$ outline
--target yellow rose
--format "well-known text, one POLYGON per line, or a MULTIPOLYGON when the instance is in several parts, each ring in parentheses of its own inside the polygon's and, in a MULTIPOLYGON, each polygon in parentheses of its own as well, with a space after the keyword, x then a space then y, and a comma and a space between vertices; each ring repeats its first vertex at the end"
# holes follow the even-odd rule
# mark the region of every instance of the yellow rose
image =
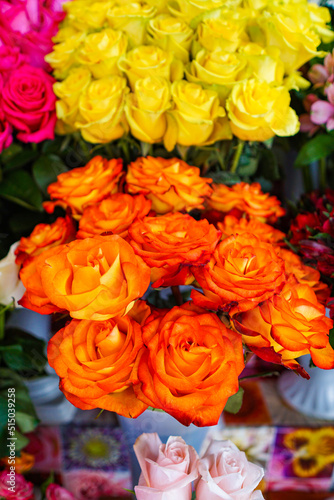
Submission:
POLYGON ((226 116, 225 110, 220 105, 217 92, 210 90, 206 90, 199 85, 182 80, 174 82, 172 85, 173 110, 167 113, 168 117, 168 128, 164 139, 164 143, 167 150, 172 150, 176 143, 185 146, 210 144, 218 140, 227 139, 232 139, 232 134, 226 116))
POLYGON ((54 70, 54 76, 58 79, 64 79, 68 73, 68 71, 72 65, 76 63, 76 54, 79 48, 85 37, 85 33, 81 32, 71 36, 65 41, 58 44, 54 46, 54 50, 50 53, 45 56, 45 61, 49 63, 54 70))
POLYGON ((173 53, 162 50, 160 47, 154 46, 145 46, 143 45, 133 49, 120 59, 119 64, 119 68, 127 75, 131 89, 135 90, 135 84, 138 79, 146 78, 148 76, 158 76, 166 79, 170 81, 178 80, 183 78, 183 66, 182 62, 174 57, 173 53))
POLYGON ((135 92, 127 96, 125 108, 126 117, 133 136, 142 141, 149 143, 154 143, 161 142, 166 131, 167 125, 166 110, 170 108, 170 84, 165 78, 151 76, 144 79, 137 80, 135 86, 135 92))
POLYGON ((105 143, 120 138, 124 133, 126 129, 126 125, 124 117, 124 106, 125 96, 128 91, 125 78, 117 76, 110 76, 92 82, 80 98, 79 103, 80 120, 75 123, 75 126, 80 129, 84 139, 92 143, 105 143))
POLYGON ((224 8, 215 10, 203 16, 202 20, 197 27, 197 37, 196 41, 193 45, 193 56, 202 48, 212 51, 217 49, 221 49, 227 52, 235 52, 240 46, 240 45, 249 41, 246 31, 246 26, 248 18, 245 11, 241 9, 228 9, 224 8))
POLYGON ((58 31, 56 35, 51 39, 54 43, 54 44, 62 42, 65 42, 66 40, 74 35, 78 34, 78 31, 73 27, 69 25, 66 25, 66 21, 62 22, 62 26, 58 31))
POLYGON ((169 12, 167 6, 167 0, 146 0, 148 4, 156 8, 157 10, 157 14, 166 13, 168 13, 169 12))
POLYGON ((276 135, 281 136, 291 136, 296 134, 299 129, 299 123, 298 118, 294 110, 289 107, 290 101, 290 96, 286 87, 282 86, 278 87, 274 87, 266 82, 253 79, 239 83, 234 86, 226 104, 233 134, 242 140, 253 141, 264 141, 276 135))
POLYGON ((199 15, 211 10, 224 6, 231 7, 240 4, 242 0, 170 0, 168 4, 168 8, 171 14, 176 17, 180 17, 189 22, 199 15))
POLYGON ((266 46, 278 47, 281 50, 280 57, 284 64, 286 73, 290 73, 298 69, 312 58, 316 56, 324 56, 326 52, 317 52, 317 48, 320 43, 320 39, 318 35, 302 23, 302 15, 299 19, 299 12, 296 8, 294 17, 285 15, 278 13, 270 13, 266 11, 258 21, 259 25, 262 29, 264 33, 266 46))
POLYGON ((223 104, 235 83, 248 77, 251 72, 246 69, 247 63, 246 58, 240 54, 236 53, 231 53, 218 49, 212 52, 203 49, 197 53, 196 57, 188 66, 186 70, 186 76, 189 81, 195 83, 202 83, 206 86, 214 86, 214 89, 218 91, 221 101, 223 104))
POLYGON ((114 1, 93 1, 78 0, 67 2, 62 6, 67 14, 65 21, 78 30, 84 30, 88 28, 92 28, 97 29, 102 28, 106 20, 107 13, 114 1))
POLYGON ((110 8, 107 15, 108 21, 110 26, 115 29, 124 31, 128 35, 130 49, 144 43, 146 32, 146 26, 149 20, 156 15, 157 10, 155 7, 143 2, 134 2, 129 4, 120 3, 117 5, 110 8))
MULTIPOLYGON (((70 69, 70 71, 66 79, 61 82, 56 82, 53 87, 54 93, 59 99, 56 103, 57 118, 67 125, 75 129, 75 122, 77 121, 79 100, 83 92, 84 92, 91 82, 91 73, 87 68, 81 67, 70 69)), ((58 125, 58 131, 60 128, 60 122, 58 125)))
POLYGON ((247 62, 248 69, 251 69, 251 77, 271 83, 281 84, 284 76, 284 65, 280 58, 280 50, 276 47, 271 47, 263 48, 259 45, 254 43, 248 43, 240 48, 240 53, 243 54, 247 62))
POLYGON ((308 3, 307 5, 309 12, 310 18, 314 26, 315 30, 323 42, 327 44, 333 42, 334 38, 334 32, 328 27, 326 25, 331 22, 331 17, 329 9, 325 7, 322 7, 314 3, 308 3))
POLYGON ((149 44, 158 46, 164 50, 173 52, 177 58, 181 60, 183 63, 187 63, 189 59, 189 53, 194 31, 181 19, 165 14, 166 15, 161 15, 149 21, 147 28, 147 39, 149 44))
POLYGON ((126 53, 127 45, 127 38, 125 34, 120 31, 115 31, 109 28, 108 28, 101 31, 87 35, 82 46, 77 55, 77 60, 80 64, 85 65, 89 68, 95 78, 102 78, 109 75, 120 74, 117 64, 120 56, 126 53))

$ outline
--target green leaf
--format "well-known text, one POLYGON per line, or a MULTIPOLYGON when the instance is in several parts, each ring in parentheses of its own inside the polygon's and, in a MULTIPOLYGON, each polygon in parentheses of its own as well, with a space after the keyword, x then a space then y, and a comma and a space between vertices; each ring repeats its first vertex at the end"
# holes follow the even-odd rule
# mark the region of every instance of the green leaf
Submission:
POLYGON ((243 400, 244 389, 240 386, 238 392, 230 397, 227 401, 227 402, 223 410, 234 414, 238 413, 241 408, 243 400))
POLYGON ((34 178, 37 184, 44 193, 47 193, 47 187, 52 183, 56 181, 59 174, 67 171, 67 167, 65 165, 59 157, 55 155, 41 155, 38 159, 34 164, 32 169, 34 178))
POLYGON ((329 332, 329 343, 331 346, 333 350, 334 348, 334 328, 332 328, 329 332))
POLYGON ((212 179, 214 183, 220 183, 225 184, 230 186, 235 184, 241 181, 240 177, 238 174, 229 172, 227 171, 222 171, 218 172, 210 173, 207 175, 212 179))
POLYGON ((13 370, 18 371, 34 371, 34 365, 29 355, 22 350, 22 346, 18 345, 9 346, 1 347, 2 355, 4 361, 7 366, 13 370))
POLYGON ((0 184, 0 196, 11 201, 31 210, 42 210, 42 196, 37 186, 31 176, 25 171, 21 170, 17 171, 9 172, 0 184))
POLYGON ((39 155, 38 151, 27 150, 23 150, 17 154, 11 159, 7 162, 3 170, 5 174, 5 172, 16 170, 30 163, 36 159, 39 155))
POLYGON ((22 146, 17 144, 13 143, 0 154, 0 159, 3 164, 5 164, 9 162, 12 158, 22 151, 22 146))
POLYGON ((16 421, 17 426, 19 427, 21 432, 25 434, 25 433, 32 432, 35 428, 38 425, 39 421, 34 415, 31 415, 27 414, 29 413, 16 411, 15 415, 16 421))
POLYGON ((307 142, 301 149, 299 153, 295 162, 295 167, 302 167, 308 165, 313 162, 322 158, 326 157, 334 151, 334 140, 332 136, 326 135, 319 135, 307 142))
POLYGON ((54 476, 54 472, 52 471, 47 479, 41 484, 40 489, 42 494, 42 498, 44 498, 46 491, 47 487, 51 484, 53 484, 55 480, 54 476))

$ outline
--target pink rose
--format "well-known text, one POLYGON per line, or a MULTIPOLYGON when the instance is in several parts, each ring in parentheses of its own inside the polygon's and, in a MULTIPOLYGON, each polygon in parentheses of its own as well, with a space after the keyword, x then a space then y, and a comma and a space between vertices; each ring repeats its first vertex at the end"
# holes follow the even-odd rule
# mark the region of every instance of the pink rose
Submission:
POLYGON ((76 500, 74 496, 74 495, 64 488, 58 485, 54 484, 51 484, 47 487, 46 492, 46 500, 76 500))
POLYGON ((1 110, 0 113, 0 153, 5 149, 9 147, 11 144, 13 140, 12 133, 12 128, 10 124, 1 116, 1 110))
POLYGON ((53 139, 56 120, 55 103, 56 99, 52 87, 54 79, 40 68, 36 68, 26 65, 24 65, 11 73, 3 88, 1 106, 4 113, 9 123, 19 131, 17 138, 23 142, 40 142, 46 139, 53 139))
POLYGON ((198 457, 196 452, 193 447, 187 445, 181 437, 170 436, 167 443, 163 445, 157 433, 143 433, 136 441, 134 445, 134 450, 140 465, 142 471, 139 481, 139 485, 135 487, 135 491, 137 500, 191 500, 192 488, 191 483, 198 477, 197 466, 198 457))
POLYGON ((31 500, 34 498, 33 489, 33 484, 26 481, 22 475, 18 473, 11 475, 9 471, 5 470, 0 473, 0 498, 3 498, 7 500, 31 500))
POLYGON ((2 45, 0 48, 0 74, 5 74, 16 69, 24 63, 26 62, 26 57, 21 54, 20 50, 16 47, 6 45, 2 45))
POLYGON ((254 491, 264 475, 263 469, 255 464, 248 462, 245 453, 240 451, 231 441, 212 441, 205 454, 198 462, 198 470, 201 477, 198 482, 196 488, 196 500, 259 500, 263 499, 262 493, 258 490, 254 491))
POLYGON ((40 67, 46 70, 50 70, 50 66, 43 60, 46 54, 52 51, 52 38, 57 32, 59 23, 62 21, 65 15, 62 9, 63 0, 11 0, 10 2, 5 0, 0 0, 0 25, 7 33, 7 43, 20 49, 20 51, 28 57, 28 62, 35 67, 40 67))

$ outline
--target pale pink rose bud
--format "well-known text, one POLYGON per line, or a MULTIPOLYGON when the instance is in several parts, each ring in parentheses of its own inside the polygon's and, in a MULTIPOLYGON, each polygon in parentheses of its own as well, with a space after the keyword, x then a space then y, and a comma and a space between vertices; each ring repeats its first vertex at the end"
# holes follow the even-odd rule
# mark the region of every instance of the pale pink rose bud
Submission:
POLYGON ((163 445, 157 433, 147 434, 141 434, 134 445, 134 449, 142 471, 139 481, 139 485, 135 487, 135 491, 137 500, 190 500, 192 493, 192 482, 198 477, 197 466, 198 456, 193 447, 187 445, 181 437, 169 437, 167 443, 163 445))
POLYGON ((198 462, 198 469, 200 477, 196 486, 196 500, 264 500, 261 491, 254 491, 263 477, 264 473, 262 468, 248 461, 244 452, 241 452, 231 441, 212 441, 205 454, 198 462))

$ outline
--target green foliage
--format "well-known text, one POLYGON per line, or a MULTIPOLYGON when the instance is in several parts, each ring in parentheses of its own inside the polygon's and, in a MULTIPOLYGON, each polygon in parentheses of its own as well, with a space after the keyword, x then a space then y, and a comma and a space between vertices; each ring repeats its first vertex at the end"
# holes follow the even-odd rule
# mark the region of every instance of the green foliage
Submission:
POLYGON ((28 444, 28 440, 23 434, 32 431, 39 422, 33 405, 30 398, 28 390, 24 384, 20 375, 8 368, 0 368, 0 457, 4 457, 8 455, 7 442, 8 398, 8 388, 15 388, 15 408, 17 429, 15 435, 16 439, 16 450, 18 451, 23 448, 28 444))
POLYGON ((234 414, 238 413, 241 408, 243 400, 244 390, 240 385, 238 392, 230 397, 227 401, 227 402, 224 408, 224 411, 234 414))
POLYGON ((58 175, 68 170, 66 166, 58 156, 51 154, 49 155, 42 155, 33 163, 32 169, 33 175, 36 183, 44 194, 47 195, 47 188, 51 183, 56 182, 58 175))
POLYGON ((315 161, 326 157, 331 154, 334 150, 334 136, 330 135, 326 135, 322 134, 315 137, 304 144, 300 150, 295 163, 295 167, 303 167, 308 165, 315 161))

